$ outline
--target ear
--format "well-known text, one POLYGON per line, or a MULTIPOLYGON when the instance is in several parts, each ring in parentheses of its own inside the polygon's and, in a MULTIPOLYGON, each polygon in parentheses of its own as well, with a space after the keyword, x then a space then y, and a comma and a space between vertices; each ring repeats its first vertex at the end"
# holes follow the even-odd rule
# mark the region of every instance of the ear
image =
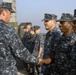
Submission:
POLYGON ((74 24, 75 23, 71 22, 71 26, 74 26, 74 24))
POLYGON ((52 25, 54 24, 52 19, 50 22, 52 25))
POLYGON ((54 19, 52 22, 53 25, 56 25, 56 21, 54 19))
POLYGON ((74 23, 72 23, 72 26, 74 26, 74 23))
POLYGON ((5 16, 6 15, 6 11, 4 10, 3 9, 2 15, 5 16))

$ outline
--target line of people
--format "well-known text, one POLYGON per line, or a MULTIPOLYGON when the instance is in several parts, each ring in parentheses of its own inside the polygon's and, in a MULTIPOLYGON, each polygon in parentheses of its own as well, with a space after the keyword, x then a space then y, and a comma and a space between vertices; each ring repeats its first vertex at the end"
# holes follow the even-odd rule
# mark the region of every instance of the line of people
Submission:
MULTIPOLYGON (((76 64, 75 56, 76 58, 75 50, 75 46, 76 36, 75 31, 76 33, 76 25, 75 27, 76 21, 76 9, 74 12, 74 16, 68 13, 62 13, 61 17, 58 21, 57 19, 57 15, 53 14, 51 14, 45 13, 44 15, 44 19, 41 21, 45 21, 44 22, 45 27, 48 32, 47 32, 45 41, 44 45, 43 54, 43 59, 42 57, 38 57, 40 59, 41 59, 41 65, 42 63, 41 69, 41 73, 44 75, 75 75, 76 67, 75 63, 76 64), (62 31, 60 32, 56 26, 56 23, 59 22, 59 29, 62 31)), ((35 57, 36 55, 36 58, 38 54, 35 54, 39 52, 36 51, 34 54, 35 57)), ((37 46, 36 43, 34 44, 33 45, 36 45, 37 48, 37 46)), ((29 46, 29 45, 28 43, 28 48, 29 46)), ((32 44, 30 47, 32 48, 31 46, 32 46, 32 44)), ((30 50, 31 50, 31 49, 28 49, 30 50)), ((33 50, 34 50, 33 48, 32 51, 33 50)))
POLYGON ((57 18, 58 17, 54 14, 46 14, 44 15, 44 19, 43 19, 46 30, 48 30, 47 35, 46 33, 46 38, 44 46, 44 49, 43 58, 40 59, 42 60, 41 63, 43 63, 42 67, 42 71, 43 75, 76 75, 76 50, 75 52, 76 46, 75 48, 76 44, 75 46, 76 40, 76 9, 74 12, 74 16, 68 13, 62 13, 61 17, 58 21, 57 18), (58 29, 56 29, 56 22, 59 22, 59 28, 61 30, 62 34, 58 31, 58 29))
MULTIPOLYGON (((35 25, 35 26, 32 26, 32 23, 29 22, 23 23, 24 27, 23 27, 23 30, 24 30, 24 36, 23 35, 22 42, 23 44, 29 51, 34 56, 38 58, 42 57, 42 54, 43 54, 43 48, 44 48, 44 39, 42 34, 40 34, 40 26, 35 25)), ((39 68, 38 65, 35 65, 35 64, 27 64, 27 63, 23 63, 28 66, 26 67, 26 71, 28 71, 28 73, 30 73, 30 75, 36 75, 37 74, 39 75, 40 74, 41 75, 41 69, 40 69, 41 67, 39 68)), ((21 23, 22 24, 22 23, 21 23)))

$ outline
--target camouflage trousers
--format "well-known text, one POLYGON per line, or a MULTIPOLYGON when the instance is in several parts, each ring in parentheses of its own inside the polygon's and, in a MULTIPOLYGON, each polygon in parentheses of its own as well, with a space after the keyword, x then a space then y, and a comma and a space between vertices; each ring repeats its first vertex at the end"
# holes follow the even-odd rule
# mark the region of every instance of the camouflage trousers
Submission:
POLYGON ((0 75, 17 75, 18 72, 16 67, 15 66, 11 66, 5 67, 7 66, 3 67, 0 67, 0 75))

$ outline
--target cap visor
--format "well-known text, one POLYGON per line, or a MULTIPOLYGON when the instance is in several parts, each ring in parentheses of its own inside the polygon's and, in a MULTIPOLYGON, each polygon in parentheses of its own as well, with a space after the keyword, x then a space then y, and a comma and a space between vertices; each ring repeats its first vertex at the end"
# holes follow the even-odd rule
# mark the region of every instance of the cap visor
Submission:
POLYGON ((74 17, 73 21, 76 21, 76 17, 74 17))
POLYGON ((41 20, 41 21, 45 21, 43 20, 45 19, 41 20))
POLYGON ((13 9, 9 11, 12 13, 16 13, 13 9))
POLYGON ((44 20, 40 20, 43 21, 49 21, 49 19, 42 19, 44 20))
POLYGON ((56 22, 60 22, 60 20, 56 20, 56 22))
POLYGON ((60 20, 56 20, 56 22, 61 22, 62 20, 62 22, 66 20, 58 19, 60 20))

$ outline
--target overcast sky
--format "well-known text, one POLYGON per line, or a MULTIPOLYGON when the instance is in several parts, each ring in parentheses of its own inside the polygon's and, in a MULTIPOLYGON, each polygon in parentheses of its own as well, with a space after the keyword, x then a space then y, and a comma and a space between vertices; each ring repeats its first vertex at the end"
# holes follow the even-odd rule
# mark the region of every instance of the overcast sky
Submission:
POLYGON ((16 4, 17 14, 17 21, 19 25, 21 22, 32 22, 33 25, 37 25, 41 26, 41 32, 44 33, 46 32, 43 22, 40 21, 44 18, 44 13, 55 14, 59 17, 57 18, 59 19, 62 13, 67 13, 74 14, 74 9, 76 9, 76 0, 16 0, 16 4))

